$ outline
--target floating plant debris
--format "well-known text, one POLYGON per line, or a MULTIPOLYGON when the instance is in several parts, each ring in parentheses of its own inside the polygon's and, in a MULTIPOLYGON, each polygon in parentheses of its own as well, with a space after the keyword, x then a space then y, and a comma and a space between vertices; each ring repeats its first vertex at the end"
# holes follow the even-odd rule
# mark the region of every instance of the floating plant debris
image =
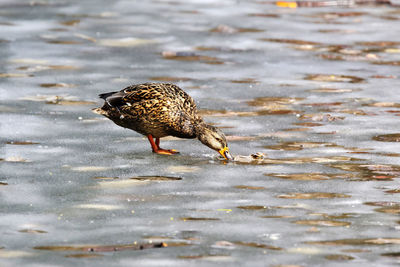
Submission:
POLYGON ((114 179, 112 180, 105 180, 99 181, 99 186, 100 186, 104 188, 125 188, 130 186, 134 187, 135 186, 140 186, 145 185, 150 182, 147 180, 127 179, 114 179))
POLYGON ((312 17, 314 17, 326 19, 336 19, 342 17, 357 17, 367 15, 367 13, 363 12, 321 12, 319 13, 313 14, 312 17))
POLYGON ((391 47, 400 45, 400 42, 388 41, 369 41, 367 42, 356 42, 357 45, 367 46, 384 47, 391 47))
POLYGON ((73 35, 75 36, 82 39, 87 40, 91 42, 96 42, 98 41, 94 38, 84 34, 76 33, 73 35))
POLYGON ((243 78, 245 79, 237 80, 231 80, 232 83, 254 83, 256 84, 261 83, 255 79, 251 78, 243 78))
POLYGON ((380 65, 385 65, 396 66, 400 66, 400 61, 376 61, 372 62, 373 64, 380 65))
POLYGON ((266 176, 270 176, 278 178, 286 179, 291 180, 297 180, 308 181, 323 180, 336 179, 340 178, 344 179, 348 178, 352 178, 356 175, 352 174, 338 174, 318 173, 300 173, 284 174, 272 173, 263 174, 266 176))
POLYGON ((249 101, 247 101, 248 106, 265 107, 269 107, 271 106, 275 107, 278 105, 298 104, 301 101, 305 99, 303 98, 302 98, 282 97, 258 97, 253 100, 249 101))
POLYGON ((308 148, 328 147, 337 147, 337 145, 333 143, 315 142, 285 142, 277 145, 273 145, 265 146, 265 148, 276 150, 295 151, 302 150, 308 148))
POLYGON ((21 78, 28 77, 32 77, 35 76, 31 74, 19 73, 0 73, 0 78, 21 78))
POLYGON ((6 144, 17 145, 32 145, 39 144, 38 142, 28 141, 10 141, 6 142, 6 144))
POLYGON ((35 96, 27 96, 20 98, 21 100, 38 101, 43 101, 47 104, 60 105, 92 105, 96 103, 97 102, 90 101, 86 101, 74 100, 74 97, 66 96, 41 95, 37 95, 35 96))
POLYGON ((373 102, 375 103, 363 104, 363 106, 375 107, 392 108, 400 108, 400 103, 390 102, 373 102))
POLYGON ((260 216, 260 218, 269 218, 273 219, 286 218, 292 218, 295 216, 287 215, 267 215, 265 216, 260 216))
POLYGON ((372 139, 376 141, 387 142, 400 142, 400 133, 395 133, 397 134, 387 134, 374 136, 372 139))
POLYGON ((341 252, 350 253, 366 253, 371 252, 371 250, 361 249, 345 249, 340 251, 343 251, 341 252))
POLYGON ((285 39, 267 38, 263 38, 259 40, 271 42, 284 43, 288 44, 303 45, 323 45, 320 43, 311 41, 307 41, 294 39, 285 39))
POLYGON ((30 162, 30 161, 26 159, 19 156, 11 156, 9 157, 8 157, 4 159, 3 160, 7 162, 30 162))
POLYGON ((378 208, 374 210, 377 212, 392 214, 400 214, 400 206, 395 206, 397 207, 390 207, 378 208))
POLYGON ((321 121, 328 122, 344 120, 346 118, 344 117, 339 116, 335 116, 328 114, 303 114, 299 116, 298 119, 302 120, 321 121))
POLYGON ((25 233, 36 234, 40 234, 47 233, 47 231, 35 229, 21 229, 23 230, 19 230, 18 232, 25 233))
POLYGON ((236 185, 238 186, 234 186, 234 188, 239 189, 255 190, 264 190, 267 188, 260 186, 252 186, 240 185, 236 185))
POLYGON ((353 257, 348 255, 336 254, 330 254, 332 255, 327 255, 323 257, 329 260, 336 261, 345 261, 352 260, 355 258, 353 257))
POLYGON ((73 20, 72 20, 60 22, 60 24, 67 26, 74 26, 80 23, 80 20, 79 19, 75 19, 73 20))
POLYGON ((39 85, 41 86, 39 87, 50 88, 63 88, 61 87, 66 88, 74 87, 76 86, 72 84, 62 83, 43 83, 39 85))
POLYGON ((354 161, 358 161, 359 159, 348 157, 341 156, 323 157, 313 157, 315 158, 309 157, 288 158, 278 159, 267 158, 263 159, 255 159, 251 157, 245 156, 235 156, 235 163, 240 164, 260 165, 273 164, 292 164, 315 163, 328 163, 354 161))
POLYGON ((385 191, 385 193, 392 194, 396 194, 400 193, 400 188, 398 189, 393 189, 385 191))
POLYGON ((99 252, 110 252, 135 250, 139 250, 155 248, 161 248, 166 247, 169 245, 163 242, 155 243, 135 243, 134 244, 120 245, 97 245, 91 246, 83 245, 61 246, 37 246, 33 248, 37 250, 61 251, 78 251, 99 252))
POLYGON ((97 176, 98 177, 93 177, 93 179, 102 180, 112 180, 119 179, 119 177, 111 177, 97 176))
POLYGON ((237 206, 237 208, 245 210, 264 210, 268 208, 267 206, 254 205, 251 205, 247 206, 237 206))
POLYGON ((310 122, 301 122, 299 123, 294 123, 293 125, 303 126, 308 127, 316 127, 324 125, 320 123, 310 122))
POLYGON ((90 253, 81 253, 79 254, 69 254, 64 256, 67 258, 93 258, 102 257, 104 256, 100 254, 90 253))
POLYGON ((185 221, 217 221, 221 219, 218 218, 214 218, 198 217, 181 217, 180 220, 185 221))
POLYGON ((350 198, 351 196, 349 195, 336 193, 318 192, 314 192, 312 193, 294 193, 282 194, 277 196, 278 198, 293 199, 313 199, 332 198, 350 198))
POLYGON ((280 15, 273 13, 252 13, 247 16, 258 17, 273 18, 279 18, 280 16, 280 15))
POLYGON ((197 53, 189 52, 181 52, 167 51, 163 51, 162 54, 163 58, 171 60, 175 60, 192 61, 199 61, 211 64, 223 64, 223 62, 214 57, 205 56, 196 54, 197 53))
POLYGON ((47 40, 45 41, 50 44, 54 44, 71 45, 75 45, 82 44, 82 42, 73 40, 47 40))
POLYGON ((237 31, 239 30, 230 26, 221 24, 216 27, 211 29, 210 32, 215 32, 220 33, 231 34, 239 32, 237 31))
POLYGON ((348 226, 352 224, 349 222, 338 221, 328 220, 300 220, 292 222, 296 224, 306 225, 319 226, 337 227, 344 226, 348 226))
POLYGON ((0 182, 0 186, 4 186, 9 184, 5 182, 0 182))
POLYGON ((322 82, 338 82, 357 83, 362 83, 366 80, 364 78, 356 77, 358 76, 344 75, 340 75, 316 74, 308 74, 310 75, 306 75, 305 80, 319 81, 322 82))
POLYGON ((396 165, 381 165, 367 164, 347 163, 339 164, 335 163, 328 166, 346 171, 356 172, 357 174, 355 180, 366 181, 370 181, 375 180, 380 181, 391 180, 396 177, 400 175, 400 166, 396 165))
POLYGON ((1 248, 0 249, 0 259, 3 258, 16 258, 20 259, 24 257, 32 257, 34 254, 30 252, 23 251, 17 250, 8 250, 1 248))
POLYGON ((400 203, 398 202, 366 202, 365 205, 375 206, 379 206, 380 208, 375 209, 375 211, 383 213, 396 214, 400 214, 400 203))
POLYGON ((385 253, 381 254, 382 256, 391 257, 400 258, 400 252, 391 252, 389 253, 385 253))
POLYGON ((361 89, 349 89, 341 88, 343 89, 337 88, 317 88, 319 89, 314 89, 308 90, 309 92, 324 93, 347 93, 361 91, 361 89))
POLYGON ((83 209, 87 209, 104 210, 109 211, 114 210, 118 210, 123 209, 123 207, 118 205, 102 204, 79 204, 81 205, 76 205, 75 208, 83 209))
POLYGON ((342 246, 371 245, 386 245, 395 244, 399 245, 400 243, 400 238, 366 238, 364 239, 340 239, 336 240, 318 241, 308 241, 304 242, 304 243, 312 245, 321 245, 338 246, 342 246))
POLYGON ((26 66, 18 67, 17 69, 22 71, 29 72, 37 72, 49 70, 77 70, 81 68, 77 66, 67 65, 37 65, 35 66, 26 66))
POLYGON ((39 59, 27 58, 16 58, 9 60, 10 63, 19 64, 25 64, 42 65, 50 63, 46 60, 39 59))
POLYGON ((210 32, 220 33, 229 34, 241 33, 252 32, 262 32, 265 30, 254 28, 235 28, 227 25, 221 24, 216 27, 211 29, 210 32))
POLYGON ((233 244, 242 246, 258 248, 273 250, 282 250, 282 248, 265 244, 252 242, 234 241, 233 244))
POLYGON ((180 177, 161 176, 160 176, 141 176, 137 177, 132 177, 128 179, 143 181, 175 181, 182 180, 182 178, 180 177))
POLYGON ((397 79, 397 76, 393 75, 373 75, 369 77, 372 77, 370 78, 381 79, 397 79))
POLYGON ((232 258, 230 255, 224 254, 206 254, 202 255, 181 255, 177 257, 180 259, 207 259, 215 261, 225 261, 232 258))
POLYGON ((319 213, 311 213, 310 216, 322 216, 324 218, 336 220, 339 219, 344 219, 353 217, 357 214, 353 213, 344 213, 336 215, 337 214, 329 215, 331 214, 319 213))

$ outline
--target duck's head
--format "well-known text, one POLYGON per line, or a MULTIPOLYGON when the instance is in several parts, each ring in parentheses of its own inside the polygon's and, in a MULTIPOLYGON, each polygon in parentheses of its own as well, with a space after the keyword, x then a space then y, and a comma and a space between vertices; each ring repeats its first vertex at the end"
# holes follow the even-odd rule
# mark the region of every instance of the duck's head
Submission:
POLYGON ((222 155, 226 160, 232 160, 233 158, 229 151, 227 144, 226 138, 222 131, 217 128, 213 126, 209 125, 203 123, 203 124, 199 125, 198 129, 197 130, 197 136, 200 141, 205 145, 216 151, 222 155))

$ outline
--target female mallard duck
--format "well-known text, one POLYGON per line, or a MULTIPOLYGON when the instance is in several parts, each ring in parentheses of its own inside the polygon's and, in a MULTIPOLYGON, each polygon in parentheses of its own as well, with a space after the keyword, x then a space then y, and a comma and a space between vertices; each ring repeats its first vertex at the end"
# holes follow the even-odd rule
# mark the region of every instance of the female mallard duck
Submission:
POLYGON ((225 135, 217 128, 207 124, 203 120, 198 114, 194 100, 185 92, 177 86, 173 84, 163 83, 144 83, 146 84, 131 85, 120 91, 101 94, 98 96, 105 100, 103 107, 95 109, 96 112, 107 117, 120 126, 131 129, 148 137, 153 152, 160 154, 174 154, 179 153, 175 150, 168 150, 160 148, 160 138, 171 135, 182 138, 197 138, 205 145, 219 152, 225 159, 229 160, 233 159, 228 149, 225 135))

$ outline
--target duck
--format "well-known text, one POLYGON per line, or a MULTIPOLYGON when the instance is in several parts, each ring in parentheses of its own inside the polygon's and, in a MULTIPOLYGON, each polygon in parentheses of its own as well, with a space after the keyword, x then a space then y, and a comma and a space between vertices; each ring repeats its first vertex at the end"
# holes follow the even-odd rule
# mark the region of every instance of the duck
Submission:
POLYGON ((165 155, 171 155, 179 153, 176 149, 164 149, 160 147, 160 138, 168 136, 191 139, 197 138, 203 144, 216 151, 226 160, 233 160, 228 147, 226 137, 222 131, 216 127, 206 123, 199 114, 194 99, 183 90, 175 84, 167 83, 145 83, 141 84, 131 85, 119 91, 103 93, 98 96, 105 101, 103 106, 92 110, 108 118, 119 126, 135 131, 147 137, 153 153, 165 155))

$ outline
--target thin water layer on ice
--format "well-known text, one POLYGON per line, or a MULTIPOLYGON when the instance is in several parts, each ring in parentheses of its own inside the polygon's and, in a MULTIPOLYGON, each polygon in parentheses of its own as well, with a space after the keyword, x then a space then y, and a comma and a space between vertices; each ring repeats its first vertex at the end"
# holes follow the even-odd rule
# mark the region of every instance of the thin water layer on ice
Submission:
POLYGON ((389 5, 358 5, 350 7, 284 8, 267 1, 96 1, 38 1, 3 1, 0 5, 0 87, 1 93, 0 208, 0 266, 70 265, 145 266, 229 265, 234 266, 356 266, 364 265, 390 266, 399 262, 399 222, 398 179, 400 175, 398 118, 399 114, 400 10, 396 1, 389 5), (134 132, 121 128, 90 110, 102 104, 97 94, 121 89, 128 85, 147 81, 176 83, 194 97, 205 120, 221 128, 226 134, 235 162, 226 162, 198 141, 169 138, 161 141, 164 148, 176 148, 182 153, 172 156, 153 155, 146 138, 134 132))

